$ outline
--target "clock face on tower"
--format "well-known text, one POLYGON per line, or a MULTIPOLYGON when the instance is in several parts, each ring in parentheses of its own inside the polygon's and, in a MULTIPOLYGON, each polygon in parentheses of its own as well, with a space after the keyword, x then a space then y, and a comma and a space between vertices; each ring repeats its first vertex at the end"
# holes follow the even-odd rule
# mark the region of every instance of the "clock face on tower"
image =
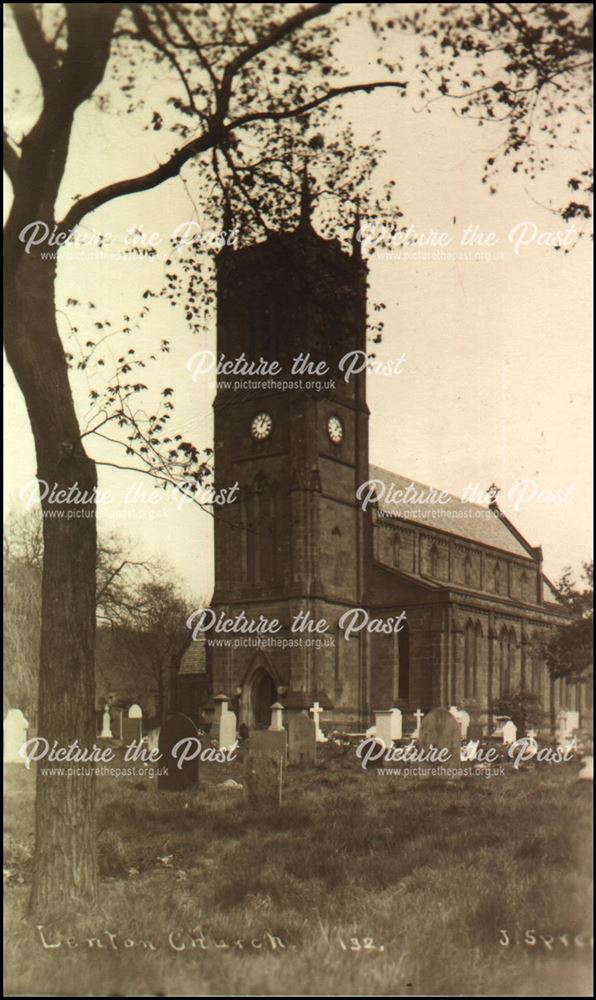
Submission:
POLYGON ((270 436, 272 428, 272 419, 269 413, 263 412, 259 412, 253 419, 251 423, 251 434, 254 439, 258 441, 262 441, 266 439, 270 436))
POLYGON ((329 419, 327 425, 327 429, 329 437, 332 443, 337 445, 340 444, 343 438, 343 425, 339 417, 333 414, 329 419))

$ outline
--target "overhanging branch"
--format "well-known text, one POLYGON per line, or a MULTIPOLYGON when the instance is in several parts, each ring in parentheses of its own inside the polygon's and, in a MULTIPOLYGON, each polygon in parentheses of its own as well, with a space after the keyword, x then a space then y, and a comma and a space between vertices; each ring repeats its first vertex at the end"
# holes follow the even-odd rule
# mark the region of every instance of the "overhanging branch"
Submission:
POLYGON ((322 106, 338 97, 360 92, 371 93, 380 88, 406 89, 407 83, 396 81, 380 81, 371 83, 355 84, 331 89, 307 102, 291 108, 256 112, 243 116, 224 126, 212 128, 201 136, 189 142, 173 154, 166 162, 146 174, 108 185, 89 195, 82 198, 72 206, 60 224, 61 228, 70 229, 79 223, 88 213, 117 198, 127 195, 153 189, 162 183, 177 176, 183 165, 195 156, 219 145, 234 130, 259 121, 280 121, 299 116, 322 106))

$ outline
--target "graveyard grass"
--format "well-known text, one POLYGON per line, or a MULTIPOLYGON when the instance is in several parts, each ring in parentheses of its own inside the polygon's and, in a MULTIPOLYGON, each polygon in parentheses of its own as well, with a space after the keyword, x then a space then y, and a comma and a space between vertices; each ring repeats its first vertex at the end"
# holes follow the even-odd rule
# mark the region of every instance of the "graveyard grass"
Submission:
POLYGON ((588 907, 590 804, 586 782, 574 783, 579 764, 533 767, 501 777, 446 781, 383 777, 325 749, 316 767, 288 770, 282 807, 251 805, 239 790, 220 787, 228 776, 243 781, 240 765, 202 765, 199 794, 157 792, 155 778, 98 778, 101 901, 96 910, 47 921, 47 942, 63 944, 46 951, 25 913, 31 873, 34 773, 18 765, 6 765, 7 995, 293 995, 591 995, 588 907), (166 944, 169 932, 187 949, 177 952, 166 944), (189 946, 200 927, 207 948, 189 946), (100 938, 105 948, 88 945, 88 938, 100 938), (536 945, 526 943, 528 931, 536 934, 536 945), (112 948, 106 931, 117 936, 112 948), (79 945, 69 949, 68 936, 79 945), (124 938, 136 943, 125 949, 124 938))

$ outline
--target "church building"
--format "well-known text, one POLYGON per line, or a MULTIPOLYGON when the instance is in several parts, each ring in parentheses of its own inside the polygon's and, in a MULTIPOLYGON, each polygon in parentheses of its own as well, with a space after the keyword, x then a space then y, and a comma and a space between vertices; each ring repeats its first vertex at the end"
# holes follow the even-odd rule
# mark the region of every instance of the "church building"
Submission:
POLYGON ((530 691, 540 700, 542 727, 550 730, 561 707, 583 711, 581 688, 550 679, 540 645, 548 632, 568 619, 542 569, 542 551, 529 545, 493 501, 485 508, 449 497, 440 503, 423 503, 430 490, 402 475, 370 465, 366 368, 346 380, 339 364, 348 352, 366 352, 367 268, 355 239, 352 255, 316 234, 305 211, 296 231, 271 234, 265 241, 239 250, 224 248, 218 258, 217 357, 278 360, 283 374, 220 379, 214 405, 215 489, 239 485, 238 501, 215 511, 215 586, 211 605, 218 621, 243 614, 252 621, 277 619, 281 626, 273 636, 212 631, 189 645, 178 676, 178 704, 196 716, 211 696, 226 693, 247 728, 269 724, 271 703, 279 701, 289 713, 322 704, 324 728, 361 731, 372 723, 374 710, 399 707, 406 717, 439 705, 467 710, 476 726, 492 727, 499 699, 515 692, 530 691), (361 485, 375 480, 377 492, 363 504, 361 485), (298 355, 313 365, 301 375, 291 369, 298 355), (296 629, 324 619, 326 632, 296 629), (326 375, 312 375, 319 361, 330 367, 326 375), (392 504, 390 497, 409 496, 415 499, 392 504), (355 624, 348 638, 344 622, 355 624))

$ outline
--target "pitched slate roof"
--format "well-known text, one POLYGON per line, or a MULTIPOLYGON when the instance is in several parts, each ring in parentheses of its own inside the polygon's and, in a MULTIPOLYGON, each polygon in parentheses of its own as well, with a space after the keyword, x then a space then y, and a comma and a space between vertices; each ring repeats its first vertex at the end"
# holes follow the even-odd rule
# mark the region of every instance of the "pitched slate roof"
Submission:
POLYGON ((203 637, 195 641, 191 641, 184 653, 181 659, 179 672, 179 676, 184 675, 191 675, 204 674, 207 672, 206 657, 206 639, 203 637))
POLYGON ((489 546, 517 556, 531 558, 527 550, 492 509, 464 501, 450 494, 374 465, 369 466, 370 479, 377 479, 385 484, 384 496, 379 501, 377 506, 381 516, 437 529, 473 542, 489 546), (416 492, 416 499, 408 502, 390 502, 390 486, 395 497, 398 491, 405 492, 411 484, 410 493, 416 492), (418 498, 422 496, 428 498, 432 491, 436 497, 441 493, 447 502, 420 502, 418 498))

